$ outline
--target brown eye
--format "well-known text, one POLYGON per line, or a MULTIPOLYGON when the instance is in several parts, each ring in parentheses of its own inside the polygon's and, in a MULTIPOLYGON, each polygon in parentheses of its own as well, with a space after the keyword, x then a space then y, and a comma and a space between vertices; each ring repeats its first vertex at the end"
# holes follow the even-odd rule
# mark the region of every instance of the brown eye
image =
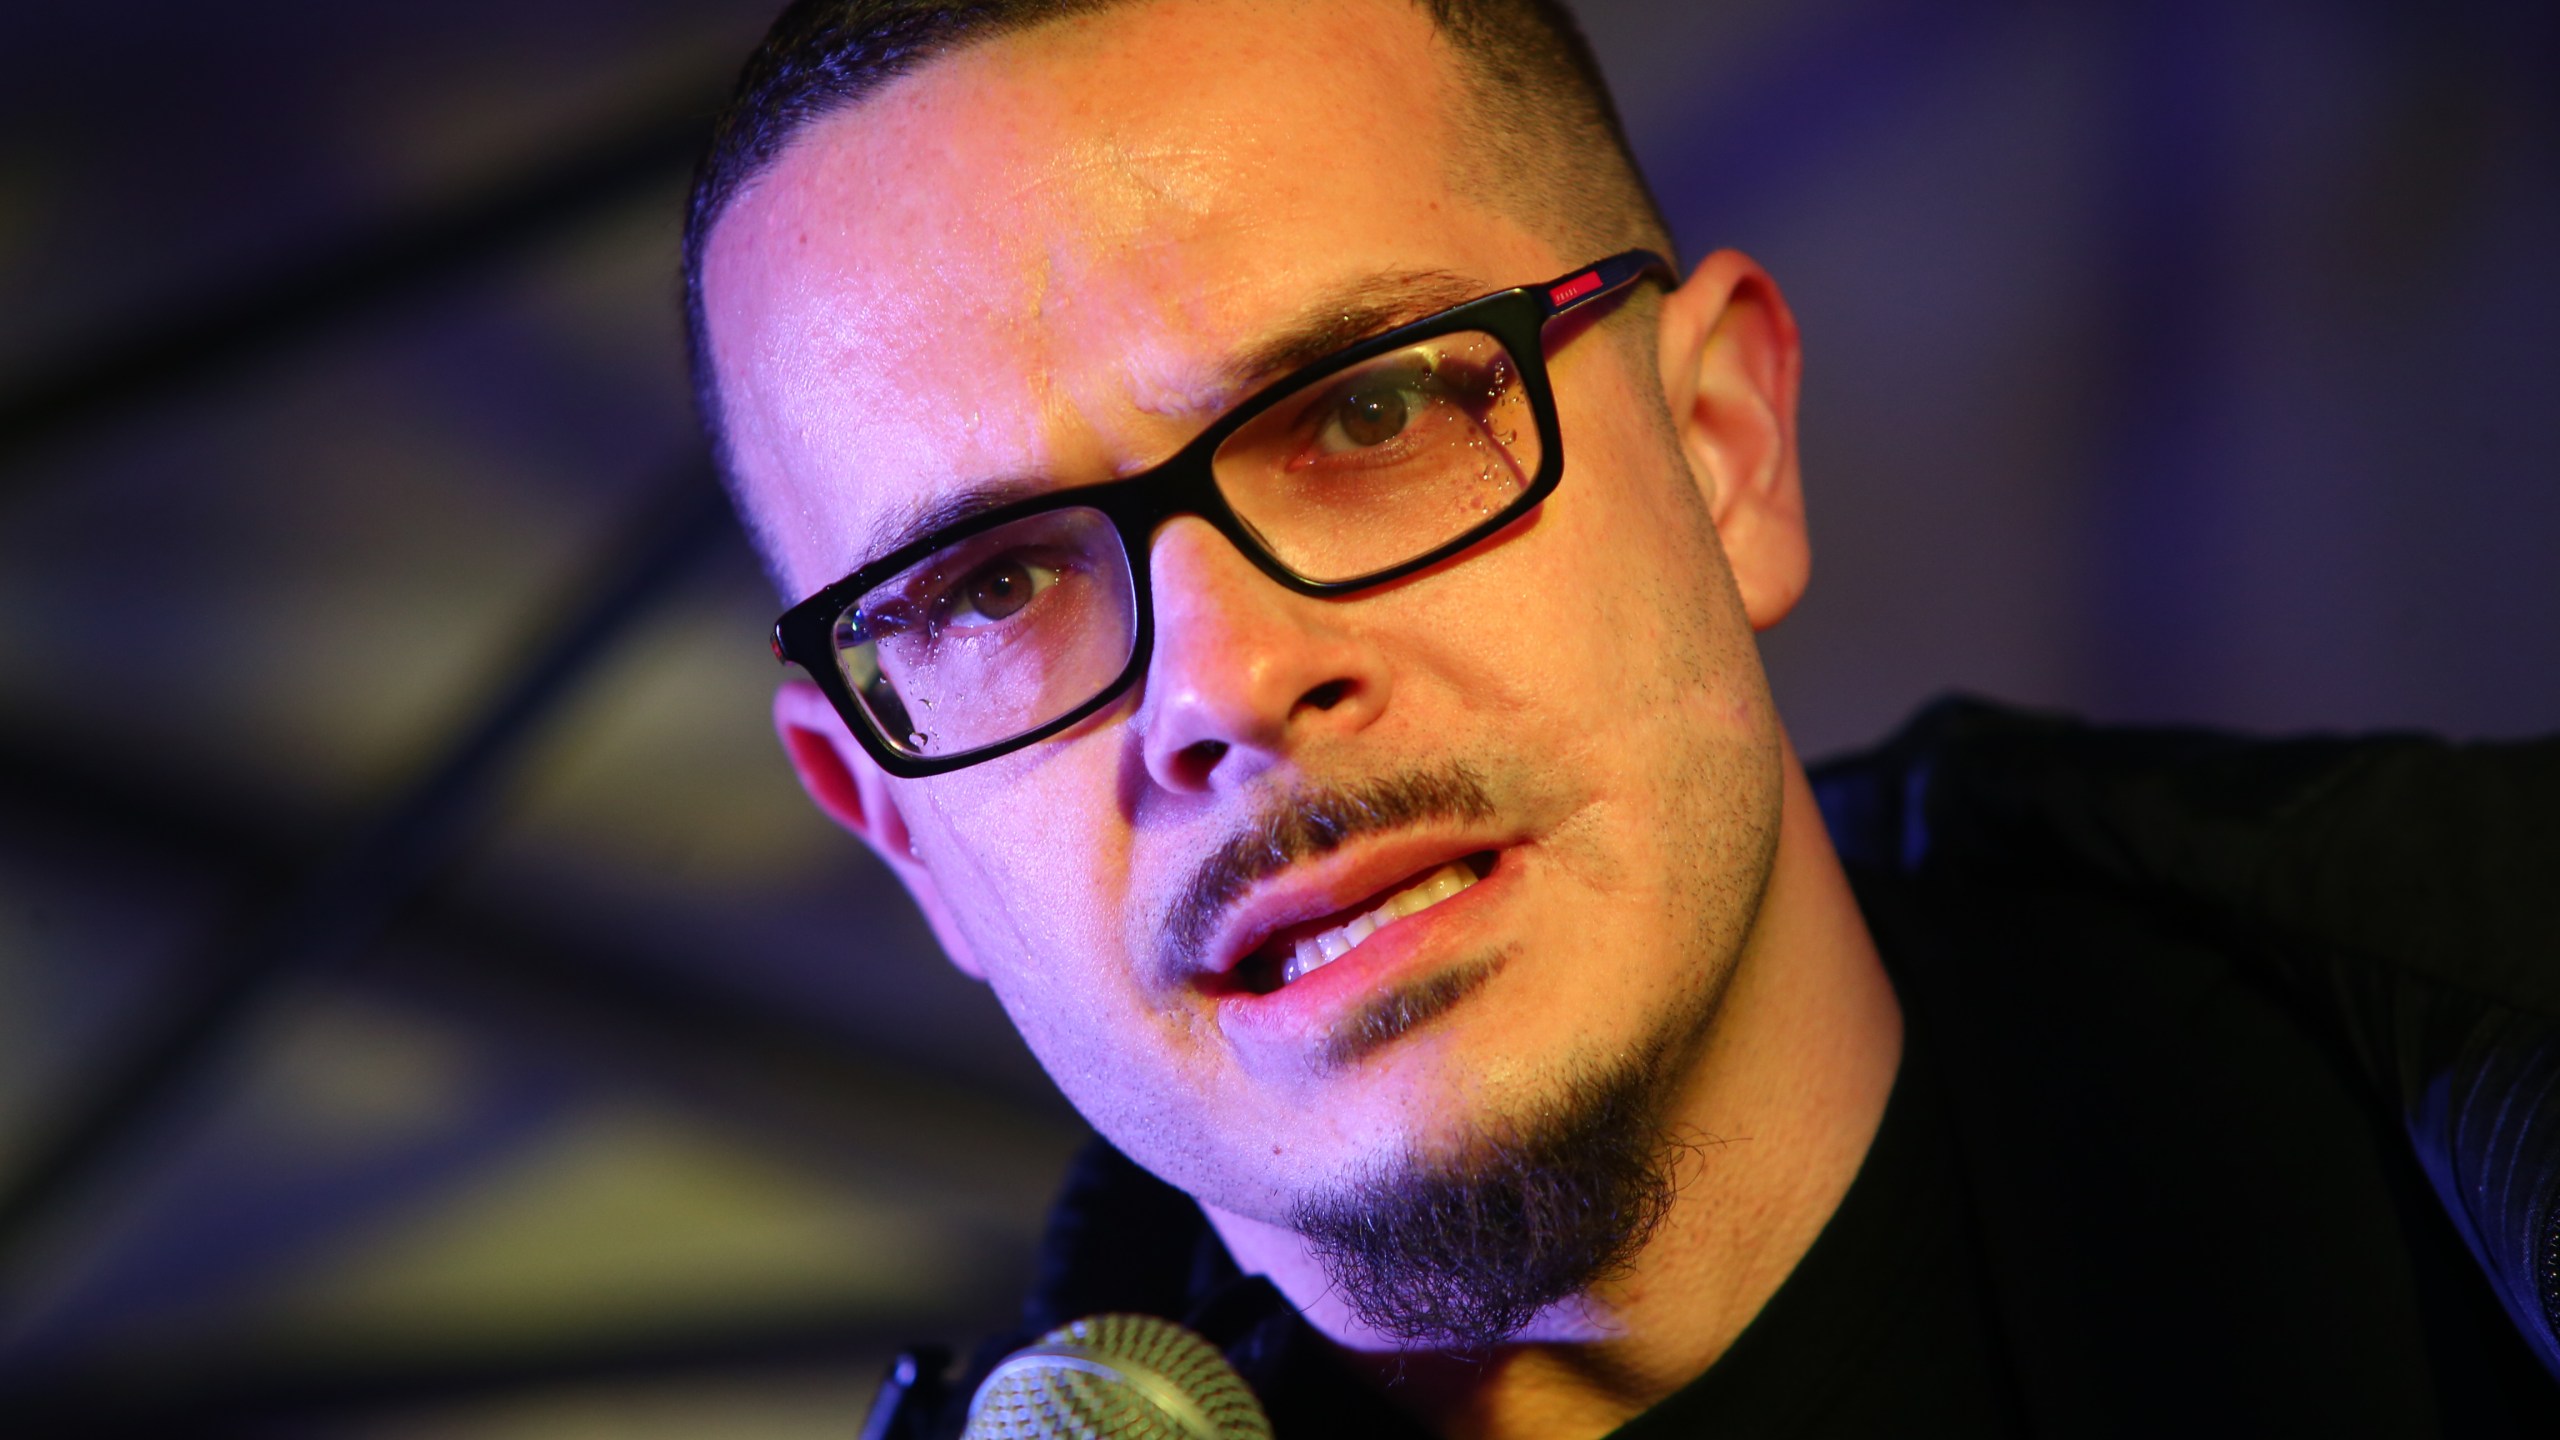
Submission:
POLYGON ((987 566, 971 577, 966 589, 966 605, 976 616, 988 620, 1003 620, 1018 612, 1033 596, 1039 587, 1029 568, 1018 561, 1006 559, 987 566))
POLYGON ((1349 445, 1356 448, 1369 448, 1391 441, 1405 429, 1410 415, 1406 394, 1401 386, 1379 385, 1355 390, 1343 398, 1336 416, 1336 426, 1349 445))

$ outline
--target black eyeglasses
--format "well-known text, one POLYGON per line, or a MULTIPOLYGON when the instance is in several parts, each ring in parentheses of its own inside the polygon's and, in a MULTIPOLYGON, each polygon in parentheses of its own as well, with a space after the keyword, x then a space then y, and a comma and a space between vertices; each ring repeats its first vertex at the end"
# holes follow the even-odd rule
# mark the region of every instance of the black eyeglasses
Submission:
POLYGON ((948 772, 1029 746, 1096 712, 1143 672, 1152 647, 1149 538, 1166 518, 1194 514, 1211 524, 1273 580, 1302 595, 1342 597, 1410 575, 1485 539, 1542 501, 1560 481, 1563 455, 1542 337, 1548 322, 1650 276, 1677 283, 1662 257, 1637 249, 1544 284, 1499 291, 1383 333, 1294 372, 1237 405, 1161 465, 1118 481, 1067 488, 1003 506, 900 547, 789 609, 774 627, 775 656, 809 673, 884 771, 909 778, 948 772))

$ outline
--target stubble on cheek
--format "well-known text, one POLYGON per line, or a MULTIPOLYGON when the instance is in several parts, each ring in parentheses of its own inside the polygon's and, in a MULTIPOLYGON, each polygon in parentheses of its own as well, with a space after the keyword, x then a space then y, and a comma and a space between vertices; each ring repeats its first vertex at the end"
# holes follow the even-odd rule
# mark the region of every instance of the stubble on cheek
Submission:
POLYGON ((1783 781, 1783 741, 1758 648, 1705 496, 1697 486, 1666 412, 1634 404, 1586 474, 1619 521, 1608 528, 1628 582, 1609 588, 1604 626, 1629 639, 1614 651, 1615 667, 1598 686, 1624 722, 1578 763, 1613 777, 1606 802, 1591 808, 1551 847, 1591 890, 1623 913, 1659 916, 1646 939, 1672 952, 1652 962, 1646 1008, 1663 1028, 1655 1033, 1680 1058, 1708 1042, 1720 1001, 1749 944, 1774 865, 1783 781))

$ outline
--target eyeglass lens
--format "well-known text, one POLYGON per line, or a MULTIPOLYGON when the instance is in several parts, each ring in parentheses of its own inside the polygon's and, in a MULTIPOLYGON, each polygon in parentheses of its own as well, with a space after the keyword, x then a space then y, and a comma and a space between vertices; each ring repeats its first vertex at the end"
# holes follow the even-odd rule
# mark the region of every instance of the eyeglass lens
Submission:
POLYGON ((1257 414, 1219 447, 1211 466, 1224 499, 1282 564, 1308 580, 1339 583, 1386 570, 1440 546, 1503 510, 1534 482, 1540 441, 1517 365, 1501 342, 1482 332, 1461 332, 1425 340, 1322 378, 1257 414))
MULTIPOLYGON (((1221 495, 1274 559, 1306 580, 1336 584, 1380 573, 1446 545, 1516 503, 1540 473, 1540 438, 1518 363, 1495 336, 1467 330, 1428 339, 1320 377, 1262 409, 1217 448, 1210 468, 1221 495)), ((1108 688, 1128 668, 1139 626, 1130 560, 1112 521, 1096 509, 1069 507, 1033 515, 956 541, 867 592, 838 615, 834 645, 845 679, 873 725, 895 748, 924 757, 957 755, 1005 742, 1066 715, 1108 688)))

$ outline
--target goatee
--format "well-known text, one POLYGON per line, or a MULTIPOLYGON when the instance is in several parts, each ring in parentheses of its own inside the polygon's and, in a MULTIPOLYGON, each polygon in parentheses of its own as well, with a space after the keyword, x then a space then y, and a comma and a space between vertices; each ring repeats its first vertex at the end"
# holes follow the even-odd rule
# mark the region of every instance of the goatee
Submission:
POLYGON ((1412 1155, 1299 1203, 1291 1219, 1363 1326, 1399 1344, 1481 1353, 1520 1331, 1546 1308, 1627 1271, 1670 1209, 1676 1191, 1675 1146, 1664 1125, 1666 1065, 1658 1052, 1576 1080, 1536 1116, 1466 1142, 1453 1155, 1412 1155))

